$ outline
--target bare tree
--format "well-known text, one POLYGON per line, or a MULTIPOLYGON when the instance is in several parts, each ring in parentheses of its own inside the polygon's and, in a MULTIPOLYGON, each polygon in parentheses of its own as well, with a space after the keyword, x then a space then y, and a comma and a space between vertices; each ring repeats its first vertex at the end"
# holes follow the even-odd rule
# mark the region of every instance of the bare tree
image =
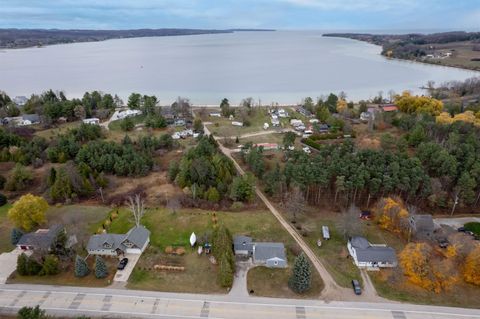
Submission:
POLYGON ((352 204, 347 209, 343 211, 341 220, 339 225, 345 239, 353 236, 362 235, 363 233, 363 225, 359 219, 360 212, 359 208, 352 204))
POLYGON ((133 214, 136 226, 139 227, 140 225, 141 220, 145 213, 144 201, 140 196, 140 194, 136 194, 133 198, 131 195, 128 199, 127 203, 131 212, 133 214))
POLYGON ((179 196, 172 196, 167 199, 166 207, 170 210, 172 214, 175 214, 180 208, 181 210, 181 205, 180 201, 179 196))
POLYGON ((297 187, 295 187, 290 193, 290 194, 287 199, 286 207, 289 212, 292 216, 292 222, 296 222, 297 221, 297 217, 305 212, 305 199, 302 191, 297 187))

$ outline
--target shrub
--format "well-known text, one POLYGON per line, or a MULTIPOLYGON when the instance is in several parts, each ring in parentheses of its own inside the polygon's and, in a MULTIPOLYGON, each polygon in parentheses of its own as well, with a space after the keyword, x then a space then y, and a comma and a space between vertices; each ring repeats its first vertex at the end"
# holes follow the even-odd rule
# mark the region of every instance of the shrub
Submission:
POLYGON ((96 278, 104 278, 108 276, 108 270, 104 260, 99 256, 97 256, 95 262, 95 274, 96 278))
POLYGON ((39 275, 43 276, 46 275, 54 275, 59 273, 59 261, 57 257, 53 255, 47 255, 44 260, 42 268, 40 272, 39 271, 39 275))
POLYGON ((210 187, 205 194, 205 198, 210 202, 217 203, 220 199, 220 195, 219 193, 215 187, 210 187))
POLYGON ((464 226, 465 229, 472 232, 477 235, 480 235, 480 222, 468 222, 470 223, 466 223, 464 226))
POLYGON ((129 117, 125 118, 126 119, 121 120, 120 126, 123 131, 132 131, 135 126, 135 124, 133 120, 129 117))
POLYGON ((0 189, 3 189, 5 185, 6 181, 6 178, 2 175, 0 175, 0 189))
POLYGON ((3 205, 7 204, 7 197, 3 194, 0 193, 0 207, 5 206, 3 205))
POLYGON ((33 177, 31 171, 27 169, 23 166, 20 164, 16 164, 16 165, 12 172, 8 178, 5 185, 5 189, 9 191, 20 191, 25 189, 33 179, 33 177))
POLYGON ((19 229, 17 228, 13 228, 11 232, 11 244, 15 246, 19 241, 22 236, 23 236, 23 232, 19 229))
POLYGON ((42 269, 42 265, 37 262, 34 258, 30 257, 29 257, 23 253, 17 257, 17 273, 23 276, 31 276, 38 275, 42 269))
POLYGON ((88 275, 90 271, 87 264, 84 259, 77 255, 76 257, 75 264, 75 268, 74 272, 76 277, 84 277, 88 275))
POLYGON ((239 211, 243 209, 244 208, 244 204, 241 202, 236 201, 236 202, 233 203, 230 208, 233 211, 239 211))
POLYGON ((46 319, 50 317, 46 315, 45 310, 41 310, 39 306, 40 305, 38 305, 33 308, 34 307, 23 307, 18 311, 17 316, 18 319, 46 319))
POLYGON ((300 294, 308 291, 311 287, 311 266, 307 258, 304 253, 301 253, 295 260, 293 271, 288 283, 290 288, 295 292, 300 294))

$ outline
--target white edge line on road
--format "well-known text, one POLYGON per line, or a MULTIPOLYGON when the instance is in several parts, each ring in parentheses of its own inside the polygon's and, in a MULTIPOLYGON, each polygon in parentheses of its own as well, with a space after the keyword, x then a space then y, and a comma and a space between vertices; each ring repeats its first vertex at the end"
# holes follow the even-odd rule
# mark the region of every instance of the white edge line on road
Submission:
MULTIPOLYGON (((118 311, 104 310, 82 309, 59 308, 55 307, 41 307, 42 310, 58 311, 77 312, 105 313, 114 314, 127 315, 131 315, 135 316, 135 315, 156 317, 165 318, 180 318, 199 319, 204 317, 198 316, 177 315, 171 314, 161 314, 140 312, 118 311)), ((23 306, 0 306, 0 308, 21 309, 23 306)), ((225 319, 218 317, 207 317, 210 319, 225 319)))
MULTIPOLYGON (((258 303, 254 301, 237 302, 235 301, 222 301, 203 299, 188 299, 164 297, 141 296, 122 294, 100 293, 77 292, 65 291, 34 290, 16 289, 14 288, 8 289, 1 288, 0 291, 24 291, 38 293, 43 293, 50 292, 53 294, 73 294, 84 293, 91 296, 101 296, 110 295, 114 297, 134 298, 170 301, 189 302, 195 302, 199 303, 208 302, 211 304, 228 304, 243 305, 262 306, 279 307, 277 308, 295 307, 299 305, 293 304, 282 304, 262 303, 258 303)), ((303 307, 312 309, 345 310, 371 311, 374 312, 382 312, 401 311, 406 313, 419 314, 424 314, 446 316, 466 317, 475 318, 480 318, 480 314, 462 314, 451 312, 440 312, 421 310, 408 310, 380 308, 345 307, 341 305, 337 306, 326 305, 322 306, 306 305, 300 305, 303 307)), ((477 309, 468 309, 472 311, 477 309)), ((200 317, 191 317, 195 319, 200 317)))

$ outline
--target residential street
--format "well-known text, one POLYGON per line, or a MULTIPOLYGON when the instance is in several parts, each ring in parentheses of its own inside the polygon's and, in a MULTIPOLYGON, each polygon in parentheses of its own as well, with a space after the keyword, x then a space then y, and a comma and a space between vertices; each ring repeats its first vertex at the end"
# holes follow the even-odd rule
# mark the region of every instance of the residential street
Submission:
POLYGON ((228 295, 199 295, 93 288, 47 286, 31 285, 0 285, 0 313, 15 313, 23 306, 34 306, 38 304, 50 314, 54 315, 71 316, 85 315, 90 317, 107 315, 111 318, 208 318, 243 319, 247 318, 264 319, 278 318, 295 319, 325 318, 332 319, 450 319, 458 318, 467 319, 480 318, 480 310, 469 309, 382 303, 377 304, 354 302, 333 302, 329 303, 324 301, 243 297, 236 297, 228 295))

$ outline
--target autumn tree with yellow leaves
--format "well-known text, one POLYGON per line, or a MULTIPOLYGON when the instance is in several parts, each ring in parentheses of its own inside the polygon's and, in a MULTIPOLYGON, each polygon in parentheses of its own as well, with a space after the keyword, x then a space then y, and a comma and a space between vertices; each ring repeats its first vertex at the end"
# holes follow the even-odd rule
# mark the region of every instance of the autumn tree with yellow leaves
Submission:
POLYGON ((404 205, 401 199, 389 197, 380 200, 377 205, 376 209, 376 213, 377 221, 380 227, 386 230, 397 233, 405 232, 408 228, 408 220, 409 214, 404 205))
POLYGON ((402 251, 399 256, 399 261, 404 273, 409 279, 410 282, 426 289, 430 289, 432 285, 432 281, 430 277, 431 272, 429 260, 431 256, 432 250, 430 246, 425 243, 409 243, 402 251))
POLYGON ((8 215, 9 219, 13 221, 16 226, 22 229, 27 232, 32 230, 33 228, 46 222, 45 213, 49 207, 48 203, 41 197, 35 196, 31 194, 26 194, 13 204, 12 208, 8 211, 8 215))
POLYGON ((480 245, 477 245, 468 255, 465 261, 464 272, 463 271, 464 280, 469 283, 480 286, 480 245))
POLYGON ((433 115, 439 115, 443 108, 443 102, 434 98, 426 96, 415 96, 411 95, 407 90, 400 95, 396 95, 395 102, 401 112, 412 114, 414 113, 418 114, 425 113, 433 115))
POLYGON ((452 117, 449 113, 445 112, 443 112, 436 117, 436 122, 440 124, 447 124, 445 125, 451 124, 458 121, 462 121, 462 122, 474 124, 476 126, 480 126, 480 112, 479 112, 475 114, 474 112, 470 111, 465 111, 465 112, 457 114, 456 115, 452 117))
POLYGON ((347 103, 345 99, 340 99, 337 101, 336 108, 336 109, 338 113, 342 113, 346 110, 348 106, 347 107, 347 103))

